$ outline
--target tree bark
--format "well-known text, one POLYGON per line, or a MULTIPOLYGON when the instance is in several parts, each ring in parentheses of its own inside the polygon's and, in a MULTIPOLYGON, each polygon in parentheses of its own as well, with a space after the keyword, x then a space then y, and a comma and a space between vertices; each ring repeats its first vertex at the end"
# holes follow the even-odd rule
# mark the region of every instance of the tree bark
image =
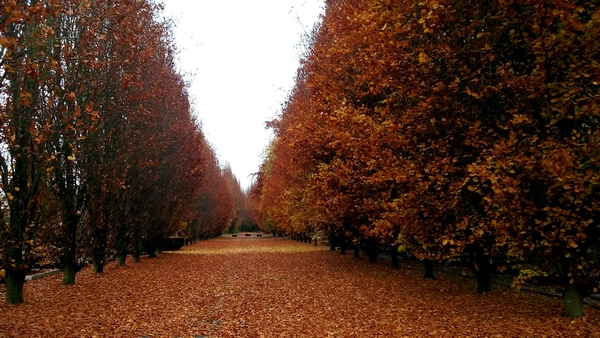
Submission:
POLYGON ((374 263, 378 262, 377 261, 377 249, 375 245, 373 244, 369 244, 367 247, 367 253, 369 260, 369 262, 374 263))
POLYGON ((398 254, 397 245, 392 245, 390 249, 391 264, 393 269, 398 269, 399 267, 398 254))
POLYGON ((71 261, 72 262, 67 262, 63 268, 63 275, 62 284, 65 285, 70 285, 75 284, 75 278, 77 270, 77 266, 71 261))
POLYGON ((104 269, 104 260, 97 257, 93 257, 92 259, 93 265, 93 271, 96 275, 97 274, 103 273, 104 269))
POLYGON ((6 269, 6 304, 14 304, 23 303, 23 289, 25 282, 25 271, 21 270, 10 269, 6 269))
POLYGON ((484 268, 480 267, 478 271, 475 273, 477 281, 477 293, 487 293, 492 292, 491 287, 491 269, 484 268))
POLYGON ((429 279, 434 279, 434 266, 433 261, 429 260, 425 260, 423 261, 424 265, 425 274, 424 272, 424 278, 429 279))
POLYGON ((126 253, 125 255, 121 254, 118 254, 117 257, 117 266, 125 266, 126 260, 126 253))
POLYGON ((63 274, 62 285, 68 285, 75 284, 75 276, 78 270, 77 265, 76 249, 77 245, 76 239, 77 233, 78 217, 74 212, 74 208, 72 207, 71 200, 67 200, 65 208, 67 214, 64 219, 65 225, 63 229, 64 242, 63 263, 63 274))
POLYGON ((151 258, 155 258, 157 257, 156 252, 156 245, 153 243, 149 243, 147 250, 148 250, 148 257, 151 258))
POLYGON ((567 282, 565 288, 563 295, 563 313, 564 317, 581 317, 584 315, 583 310, 583 298, 582 294, 579 289, 575 286, 567 282))
POLYGON ((132 254, 134 262, 139 263, 141 262, 140 255, 141 250, 140 249, 139 243, 137 240, 134 246, 133 255, 132 254))

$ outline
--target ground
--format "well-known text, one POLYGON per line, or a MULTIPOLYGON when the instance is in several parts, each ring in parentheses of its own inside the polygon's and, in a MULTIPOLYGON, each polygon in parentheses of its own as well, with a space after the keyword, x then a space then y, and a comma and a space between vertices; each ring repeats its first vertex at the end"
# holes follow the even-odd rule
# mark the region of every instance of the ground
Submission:
POLYGON ((324 247, 277 238, 222 238, 199 242, 174 253, 161 253, 157 259, 143 259, 141 263, 128 262, 127 267, 117 267, 111 262, 103 275, 94 275, 89 267, 78 274, 76 286, 61 286, 61 275, 56 275, 28 282, 25 287, 25 304, 14 306, 0 305, 0 337, 315 337, 600 337, 600 310, 586 306, 586 316, 575 320, 563 318, 560 299, 529 293, 521 293, 496 285, 492 294, 475 294, 475 281, 452 275, 438 274, 437 280, 423 280, 421 268, 415 264, 403 262, 399 270, 392 270, 386 260, 373 265, 366 260, 329 251, 324 247))

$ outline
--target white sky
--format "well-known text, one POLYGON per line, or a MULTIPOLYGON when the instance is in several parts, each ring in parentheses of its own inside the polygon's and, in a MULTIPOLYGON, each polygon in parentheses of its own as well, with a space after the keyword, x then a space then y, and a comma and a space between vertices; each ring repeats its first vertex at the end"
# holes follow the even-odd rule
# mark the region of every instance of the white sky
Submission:
POLYGON ((181 71, 195 74, 190 89, 192 100, 206 136, 215 149, 222 163, 229 162, 235 175, 240 179, 243 188, 249 187, 251 180, 250 175, 258 171, 263 152, 271 137, 271 132, 265 129, 265 122, 276 117, 287 94, 294 84, 294 77, 299 64, 299 55, 302 51, 299 47, 303 32, 309 33, 323 10, 324 0, 231 0, 227 1, 213 0, 164 0, 166 15, 174 20, 177 26, 174 31, 176 42, 180 50, 179 65, 181 71))

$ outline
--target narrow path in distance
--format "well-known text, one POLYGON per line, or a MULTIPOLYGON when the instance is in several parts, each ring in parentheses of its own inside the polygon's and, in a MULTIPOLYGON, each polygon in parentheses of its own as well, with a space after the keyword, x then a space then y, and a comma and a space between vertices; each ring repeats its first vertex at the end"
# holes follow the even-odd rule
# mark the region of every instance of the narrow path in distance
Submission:
POLYGON ((14 306, 0 305, 0 337, 95 337, 417 337, 421 336, 448 337, 600 337, 600 311, 586 306, 586 317, 574 320, 562 318, 561 300, 528 293, 520 293, 496 286, 493 294, 479 295, 474 292, 476 282, 455 276, 440 274, 436 280, 421 279, 421 271, 404 262, 399 270, 390 269, 387 262, 371 264, 365 259, 354 259, 351 254, 343 256, 324 247, 277 238, 222 238, 199 242, 176 253, 162 253, 159 257, 121 268, 109 266, 103 275, 96 276, 87 268, 78 274, 77 285, 62 287, 59 275, 29 282, 25 286, 25 304, 14 306))

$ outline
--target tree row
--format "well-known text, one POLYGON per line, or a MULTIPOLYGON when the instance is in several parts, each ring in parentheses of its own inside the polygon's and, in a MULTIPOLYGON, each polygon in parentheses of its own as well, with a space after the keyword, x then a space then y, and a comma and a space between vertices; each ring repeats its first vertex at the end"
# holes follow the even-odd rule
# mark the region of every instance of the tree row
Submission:
POLYGON ((279 118, 269 123, 276 134, 252 189, 254 216, 264 229, 294 236, 311 236, 322 231, 342 247, 362 249, 375 261, 378 251, 387 250, 396 266, 398 251, 406 250, 423 262, 430 277, 433 262, 459 261, 470 266, 477 278, 478 292, 489 292, 491 276, 495 271, 516 270, 518 282, 541 276, 553 280, 564 293, 565 316, 582 316, 582 298, 600 288, 600 217, 598 213, 600 174, 600 83, 600 1, 464 1, 330 0, 321 24, 314 31, 294 86, 279 118))
POLYGON ((235 216, 236 179, 228 168, 222 168, 193 116, 184 78, 176 69, 171 23, 161 18, 161 8, 153 2, 144 0, 35 0, 1 0, 0 5, 0 217, 0 262, 5 273, 7 303, 23 303, 23 287, 26 273, 36 264, 50 263, 63 269, 63 284, 75 284, 75 274, 88 262, 93 263, 94 272, 102 272, 106 259, 113 258, 122 266, 128 253, 138 262, 142 253, 155 256, 163 238, 174 236, 184 237, 190 242, 221 234, 235 216))

